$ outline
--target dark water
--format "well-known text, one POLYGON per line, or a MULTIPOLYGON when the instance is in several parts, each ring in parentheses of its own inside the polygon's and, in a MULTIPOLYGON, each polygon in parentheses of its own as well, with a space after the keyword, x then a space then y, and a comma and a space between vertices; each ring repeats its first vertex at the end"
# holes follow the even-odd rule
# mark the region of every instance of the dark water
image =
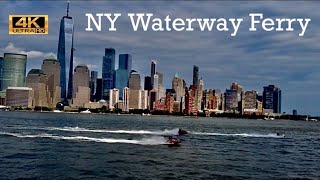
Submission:
POLYGON ((145 117, 132 115, 128 116, 79 114, 40 113, 6 112, 0 112, 0 179, 28 178, 47 179, 126 179, 227 179, 231 178, 240 179, 276 179, 280 178, 289 179, 301 178, 320 179, 320 129, 320 122, 275 121, 199 118, 193 118, 158 116, 145 117), (186 129, 192 133, 181 137, 183 144, 179 147, 169 147, 163 144, 166 140, 160 135, 176 133, 178 128, 186 129), (278 132, 286 136, 281 138, 275 134, 278 132))

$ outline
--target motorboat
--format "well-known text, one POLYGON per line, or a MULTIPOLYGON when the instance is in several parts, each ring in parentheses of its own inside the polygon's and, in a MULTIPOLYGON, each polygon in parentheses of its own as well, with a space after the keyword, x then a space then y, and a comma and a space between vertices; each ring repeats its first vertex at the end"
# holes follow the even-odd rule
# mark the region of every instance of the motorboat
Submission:
POLYGON ((64 111, 57 110, 53 110, 53 112, 58 113, 60 113, 64 111))
POLYGON ((86 114, 91 114, 91 111, 88 109, 84 111, 82 111, 79 113, 86 114))
POLYGON ((168 139, 165 144, 166 145, 171 146, 169 147, 176 146, 180 146, 181 140, 175 137, 169 136, 168 139))

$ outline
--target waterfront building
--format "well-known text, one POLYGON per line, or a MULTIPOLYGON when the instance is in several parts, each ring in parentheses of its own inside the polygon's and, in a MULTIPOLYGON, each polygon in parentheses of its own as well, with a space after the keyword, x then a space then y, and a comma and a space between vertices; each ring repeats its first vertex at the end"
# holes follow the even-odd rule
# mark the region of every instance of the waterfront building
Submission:
POLYGON ((268 85, 270 86, 265 86, 263 89, 263 109, 267 111, 269 110, 273 112, 274 113, 281 113, 281 92, 280 88, 275 86, 276 85, 268 85))
POLYGON ((129 95, 130 93, 129 97, 130 95, 129 108, 132 109, 140 109, 141 105, 141 97, 140 90, 133 89, 129 88, 130 90, 129 95))
POLYGON ((183 79, 179 78, 178 74, 176 73, 172 81, 172 90, 173 88, 176 93, 175 96, 175 100, 181 102, 181 98, 185 95, 185 90, 184 83, 183 79))
POLYGON ((101 86, 103 86, 103 82, 102 78, 98 78, 97 81, 96 91, 95 96, 96 101, 98 101, 102 100, 103 91, 103 87, 101 86))
MULTIPOLYGON (((132 58, 130 54, 120 54, 119 57, 119 64, 118 69, 117 69, 114 77, 115 83, 115 88, 120 89, 124 89, 122 88, 128 87, 128 83, 129 77, 132 67, 132 58)), ((123 93, 124 92, 120 91, 119 96, 120 99, 124 98, 123 97, 123 93)))
POLYGON ((231 89, 227 89, 225 92, 225 97, 224 95, 225 103, 225 109, 223 109, 227 112, 234 112, 238 111, 238 95, 237 90, 231 89))
POLYGON ((123 90, 123 106, 122 111, 127 112, 129 112, 130 95, 130 89, 127 87, 126 86, 123 90))
POLYGON ((69 15, 69 4, 68 2, 67 11, 67 15, 62 18, 60 22, 60 26, 59 39, 58 46, 57 59, 59 60, 61 68, 60 75, 61 97, 63 99, 71 99, 72 97, 73 87, 73 54, 74 50, 73 46, 74 30, 74 23, 73 19, 69 15))
POLYGON ((87 65, 82 64, 80 65, 79 65, 75 68, 74 73, 73 88, 74 90, 72 98, 72 106, 75 107, 83 107, 85 103, 89 102, 90 100, 90 90, 89 86, 90 76, 90 72, 87 66, 87 65))
POLYGON ((154 89, 153 89, 149 91, 149 110, 152 110, 150 111, 154 110, 155 104, 155 103, 157 100, 157 91, 154 89))
POLYGON ((105 48, 105 56, 103 56, 102 71, 102 98, 107 100, 109 99, 109 95, 110 89, 113 89, 114 87, 114 82, 115 64, 115 49, 111 48, 105 48))
POLYGON ((203 88, 204 84, 202 78, 201 78, 198 83, 197 92, 196 98, 196 102, 197 110, 200 111, 202 110, 202 106, 203 92, 203 88))
POLYGON ((48 80, 46 74, 44 74, 42 70, 38 69, 31 69, 28 73, 26 80, 26 83, 27 87, 32 88, 34 95, 34 106, 37 107, 48 107, 49 105, 49 94, 48 83, 47 85, 48 80))
POLYGON ((145 76, 144 81, 144 90, 150 91, 152 88, 152 84, 151 80, 152 80, 150 76, 145 76))
POLYGON ((2 85, 3 71, 3 69, 2 71, 3 67, 3 60, 4 62, 3 57, 0 57, 0 92, 2 90, 1 83, 2 85))
POLYGON ((244 94, 244 99, 243 114, 252 114, 257 112, 257 92, 253 90, 251 91, 246 91, 244 94))
POLYGON ((140 75, 137 71, 133 70, 132 70, 130 74, 128 82, 128 86, 130 89, 131 90, 139 90, 141 89, 140 84, 141 86, 141 80, 140 75))
POLYGON ((166 92, 165 103, 166 111, 169 111, 167 112, 172 113, 174 108, 174 94, 170 92, 168 92, 167 94, 166 92))
POLYGON ((30 108, 34 108, 34 94, 32 88, 26 87, 9 87, 7 88, 6 89, 6 106, 13 107, 30 108))
POLYGON ((48 97, 48 106, 52 108, 56 107, 57 103, 61 101, 61 96, 60 77, 60 64, 57 59, 56 59, 52 57, 51 58, 45 59, 42 64, 41 69, 43 72, 47 77, 47 82, 49 94, 48 97))
POLYGON ((109 108, 111 111, 115 109, 116 105, 119 101, 119 89, 113 88, 115 89, 111 89, 110 92, 109 107, 109 108))
POLYGON ((1 80, 2 85, 1 86, 3 91, 9 87, 24 87, 25 85, 26 69, 27 55, 23 54, 8 53, 4 53, 3 63, 2 70, 2 82, 1 80))
POLYGON ((98 72, 96 71, 91 71, 90 82, 90 101, 95 102, 93 101, 97 101, 97 99, 95 99, 96 92, 97 90, 97 86, 98 72))
POLYGON ((139 109, 148 109, 148 91, 146 90, 139 90, 140 96, 139 94, 140 100, 140 104, 139 109))

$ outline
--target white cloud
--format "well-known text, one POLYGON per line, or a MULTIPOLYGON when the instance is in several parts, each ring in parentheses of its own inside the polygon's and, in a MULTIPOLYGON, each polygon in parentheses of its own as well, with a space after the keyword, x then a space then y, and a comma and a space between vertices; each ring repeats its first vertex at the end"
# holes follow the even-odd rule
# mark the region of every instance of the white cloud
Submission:
POLYGON ((1 48, 1 51, 4 53, 14 53, 23 54, 27 54, 28 59, 35 59, 39 58, 43 59, 48 57, 53 56, 56 58, 56 55, 54 53, 50 52, 45 52, 30 50, 32 51, 27 51, 21 48, 17 47, 12 43, 9 43, 5 48, 1 48))

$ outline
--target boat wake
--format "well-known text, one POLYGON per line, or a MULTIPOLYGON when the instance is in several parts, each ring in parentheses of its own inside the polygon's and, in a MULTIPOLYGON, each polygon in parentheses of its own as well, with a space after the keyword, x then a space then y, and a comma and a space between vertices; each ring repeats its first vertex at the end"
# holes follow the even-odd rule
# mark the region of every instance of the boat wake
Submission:
POLYGON ((20 129, 33 129, 40 130, 55 131, 59 131, 78 132, 86 132, 105 133, 124 134, 137 134, 156 135, 178 135, 179 128, 176 129, 159 131, 140 130, 116 130, 98 129, 90 129, 78 127, 54 127, 36 128, 31 127, 29 128, 25 127, 20 129))
POLYGON ((192 132, 191 134, 199 135, 212 136, 235 136, 248 137, 252 137, 269 138, 283 138, 286 136, 282 134, 283 135, 277 135, 276 133, 266 134, 250 133, 240 133, 232 134, 218 133, 214 133, 198 132, 192 132))
POLYGON ((18 133, 4 132, 0 132, 0 135, 11 136, 19 138, 47 138, 57 140, 79 141, 85 141, 103 143, 125 143, 130 144, 149 145, 157 145, 166 144, 166 140, 164 137, 158 136, 148 138, 144 138, 137 140, 122 139, 106 138, 97 138, 82 136, 64 136, 52 134, 43 133, 39 134, 34 134, 18 133))

